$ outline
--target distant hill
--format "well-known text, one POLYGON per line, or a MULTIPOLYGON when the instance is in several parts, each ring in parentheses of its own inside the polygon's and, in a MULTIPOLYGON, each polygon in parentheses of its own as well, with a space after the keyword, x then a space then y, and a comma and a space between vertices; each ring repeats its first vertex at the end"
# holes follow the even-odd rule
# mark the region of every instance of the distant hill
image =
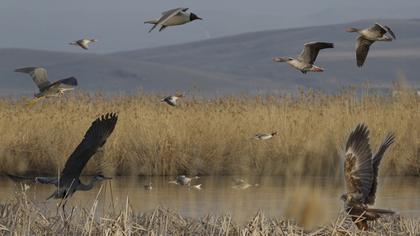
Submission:
POLYGON ((362 27, 370 26, 376 20, 365 20, 347 24, 343 24, 291 29, 257 32, 178 45, 109 54, 73 53, 42 51, 23 49, 0 49, 0 91, 1 95, 20 94, 32 94, 36 87, 28 76, 12 72, 16 68, 26 66, 42 66, 48 69, 51 80, 57 79, 72 75, 78 78, 82 89, 90 91, 100 90, 110 92, 134 91, 141 89, 148 91, 159 91, 194 90, 209 94, 238 92, 275 91, 285 91, 303 87, 332 91, 343 86, 368 82, 371 87, 383 88, 390 87, 399 74, 403 73, 413 86, 420 87, 420 80, 417 75, 417 69, 420 64, 420 20, 377 20, 391 27, 397 35, 397 40, 390 43, 384 42, 375 43, 372 47, 368 60, 363 68, 356 68, 354 48, 356 34, 350 34, 344 31, 347 26, 362 27), (304 43, 311 41, 330 41, 335 43, 335 49, 328 49, 321 52, 316 64, 326 69, 325 73, 312 73, 304 75, 285 64, 271 62, 272 56, 294 56, 300 53, 304 43))

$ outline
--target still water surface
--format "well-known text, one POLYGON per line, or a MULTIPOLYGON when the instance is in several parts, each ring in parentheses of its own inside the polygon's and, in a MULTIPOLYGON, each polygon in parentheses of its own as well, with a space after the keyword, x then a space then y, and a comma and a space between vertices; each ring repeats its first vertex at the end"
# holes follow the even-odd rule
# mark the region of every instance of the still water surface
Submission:
MULTIPOLYGON (((170 177, 155 177, 149 178, 127 177, 118 177, 103 183, 88 192, 77 192, 71 199, 67 205, 69 207, 73 206, 90 208, 97 195, 99 200, 98 211, 114 210, 119 211, 125 208, 127 199, 134 212, 142 212, 152 210, 159 206, 172 209, 187 217, 200 217, 209 214, 229 214, 238 222, 244 222, 250 219, 258 210, 262 210, 266 215, 280 218, 284 217, 284 212, 287 207, 300 192, 302 188, 311 188, 322 196, 322 201, 315 202, 315 204, 324 204, 332 221, 342 207, 339 197, 343 191, 342 181, 329 178, 307 178, 296 181, 287 181, 282 177, 241 177, 251 184, 258 183, 258 187, 253 187, 243 190, 233 189, 233 177, 202 177, 194 182, 202 184, 202 190, 193 189, 183 186, 168 184, 170 177), (150 192, 142 187, 151 180, 153 188, 150 192)), ((376 207, 380 207, 394 210, 405 216, 420 217, 420 178, 387 177, 381 179, 377 195, 376 207)), ((57 200, 44 201, 54 190, 54 186, 28 183, 30 187, 27 191, 27 196, 40 206, 55 212, 57 200)), ((16 191, 20 189, 20 185, 6 178, 1 178, 0 183, 1 190, 0 201, 4 202, 12 199, 16 191)))

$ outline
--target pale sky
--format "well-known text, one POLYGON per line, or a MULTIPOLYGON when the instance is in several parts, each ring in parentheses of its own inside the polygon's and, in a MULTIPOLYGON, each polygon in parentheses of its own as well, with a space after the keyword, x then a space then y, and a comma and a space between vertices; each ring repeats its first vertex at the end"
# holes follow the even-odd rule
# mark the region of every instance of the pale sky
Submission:
POLYGON ((57 51, 81 52, 79 49, 68 45, 68 42, 84 37, 96 37, 99 41, 89 52, 103 53, 153 47, 201 40, 242 33, 266 30, 341 23, 362 19, 385 18, 420 18, 420 0, 297 0, 293 1, 271 0, 176 0, 74 0, 70 1, 50 0, 2 0, 0 6, 0 48, 19 48, 42 49, 57 51), (144 25, 143 21, 159 17, 161 12, 175 7, 189 7, 191 11, 205 19, 185 25, 166 29, 162 33, 155 32, 148 34, 149 25, 144 25))

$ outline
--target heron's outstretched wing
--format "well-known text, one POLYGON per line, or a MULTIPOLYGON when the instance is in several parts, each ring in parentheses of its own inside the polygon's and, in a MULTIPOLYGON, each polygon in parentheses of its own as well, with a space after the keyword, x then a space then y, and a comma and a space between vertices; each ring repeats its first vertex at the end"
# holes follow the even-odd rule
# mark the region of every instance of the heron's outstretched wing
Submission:
POLYGON ((103 115, 94 121, 91 126, 86 133, 82 141, 73 152, 68 159, 65 165, 61 175, 61 181, 65 182, 70 181, 80 176, 82 170, 91 157, 95 154, 98 149, 104 145, 107 139, 113 131, 117 122, 118 116, 114 113, 107 113, 109 114, 103 115))
POLYGON ((50 82, 48 80, 48 76, 47 72, 44 68, 38 67, 26 67, 24 68, 20 68, 15 70, 15 72, 19 72, 29 74, 32 78, 35 83, 38 87, 41 92, 50 85, 50 82))
POLYGON ((59 87, 63 85, 67 87, 74 87, 78 85, 78 82, 76 78, 74 77, 68 77, 70 78, 63 79, 56 81, 49 86, 50 87, 59 87))
POLYGON ((363 36, 359 36, 361 37, 358 37, 356 45, 356 54, 357 66, 359 67, 363 66, 364 63, 367 57, 370 47, 370 46, 375 42, 367 39, 366 40, 363 36))
POLYGON ((395 136, 392 134, 388 134, 383 142, 380 146, 379 149, 372 159, 373 173, 373 182, 371 190, 368 196, 367 203, 368 204, 373 205, 375 201, 375 196, 377 188, 377 181, 379 166, 382 159, 386 150, 390 147, 389 146, 393 144, 395 140, 395 136))
POLYGON ((298 60, 300 60, 306 63, 313 64, 315 61, 318 55, 320 50, 327 48, 334 48, 334 44, 333 43, 323 42, 312 42, 304 44, 304 48, 300 55, 299 54, 298 60))
POLYGON ((344 168, 346 187, 347 193, 357 193, 362 195, 362 202, 366 199, 371 190, 373 179, 372 154, 369 143, 369 132, 367 127, 363 124, 359 124, 355 129, 350 135, 347 141, 346 147, 344 168))

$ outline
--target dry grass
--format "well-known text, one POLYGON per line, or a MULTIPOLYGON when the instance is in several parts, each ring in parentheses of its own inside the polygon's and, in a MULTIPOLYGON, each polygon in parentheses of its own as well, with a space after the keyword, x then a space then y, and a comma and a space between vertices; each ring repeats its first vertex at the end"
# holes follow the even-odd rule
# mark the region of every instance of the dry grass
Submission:
POLYGON ((170 107, 159 102, 160 97, 142 94, 109 98, 99 95, 92 96, 86 95, 68 96, 58 100, 51 99, 28 108, 23 100, 1 99, 0 104, 0 170, 20 174, 43 173, 56 174, 58 169, 62 167, 66 159, 80 141, 91 122, 101 114, 108 112, 119 112, 119 121, 115 130, 105 147, 104 152, 96 156, 87 166, 85 174, 90 174, 100 169, 108 174, 130 175, 171 175, 181 173, 210 175, 233 174, 297 175, 304 174, 311 175, 334 176, 339 175, 341 161, 339 157, 346 138, 351 129, 359 122, 365 122, 371 129, 372 142, 374 150, 389 130, 396 133, 396 144, 391 147, 381 167, 381 173, 388 175, 420 175, 420 98, 407 94, 400 94, 396 97, 383 97, 365 94, 361 97, 350 91, 346 91, 334 96, 308 91, 296 96, 249 96, 227 97, 211 100, 189 97, 182 100, 179 107, 170 107), (271 140, 259 142, 249 139, 254 133, 276 131, 280 134, 271 140))
MULTIPOLYGON (((125 208, 119 212, 98 213, 96 200, 90 209, 81 209, 75 208, 68 210, 66 215, 48 212, 45 208, 38 207, 26 197, 25 192, 17 193, 17 197, 8 203, 0 204, 0 234, 6 235, 210 235, 243 235, 332 235, 367 235, 367 233, 357 230, 350 220, 342 214, 332 223, 307 231, 292 221, 267 218, 262 212, 258 212, 247 224, 241 225, 236 224, 230 215, 216 216, 211 215, 200 218, 186 218, 177 213, 167 209, 159 208, 147 213, 136 213, 132 211, 128 199, 125 208)), ((397 217, 388 217, 372 223, 368 235, 417 235, 420 230, 420 219, 397 217)))

